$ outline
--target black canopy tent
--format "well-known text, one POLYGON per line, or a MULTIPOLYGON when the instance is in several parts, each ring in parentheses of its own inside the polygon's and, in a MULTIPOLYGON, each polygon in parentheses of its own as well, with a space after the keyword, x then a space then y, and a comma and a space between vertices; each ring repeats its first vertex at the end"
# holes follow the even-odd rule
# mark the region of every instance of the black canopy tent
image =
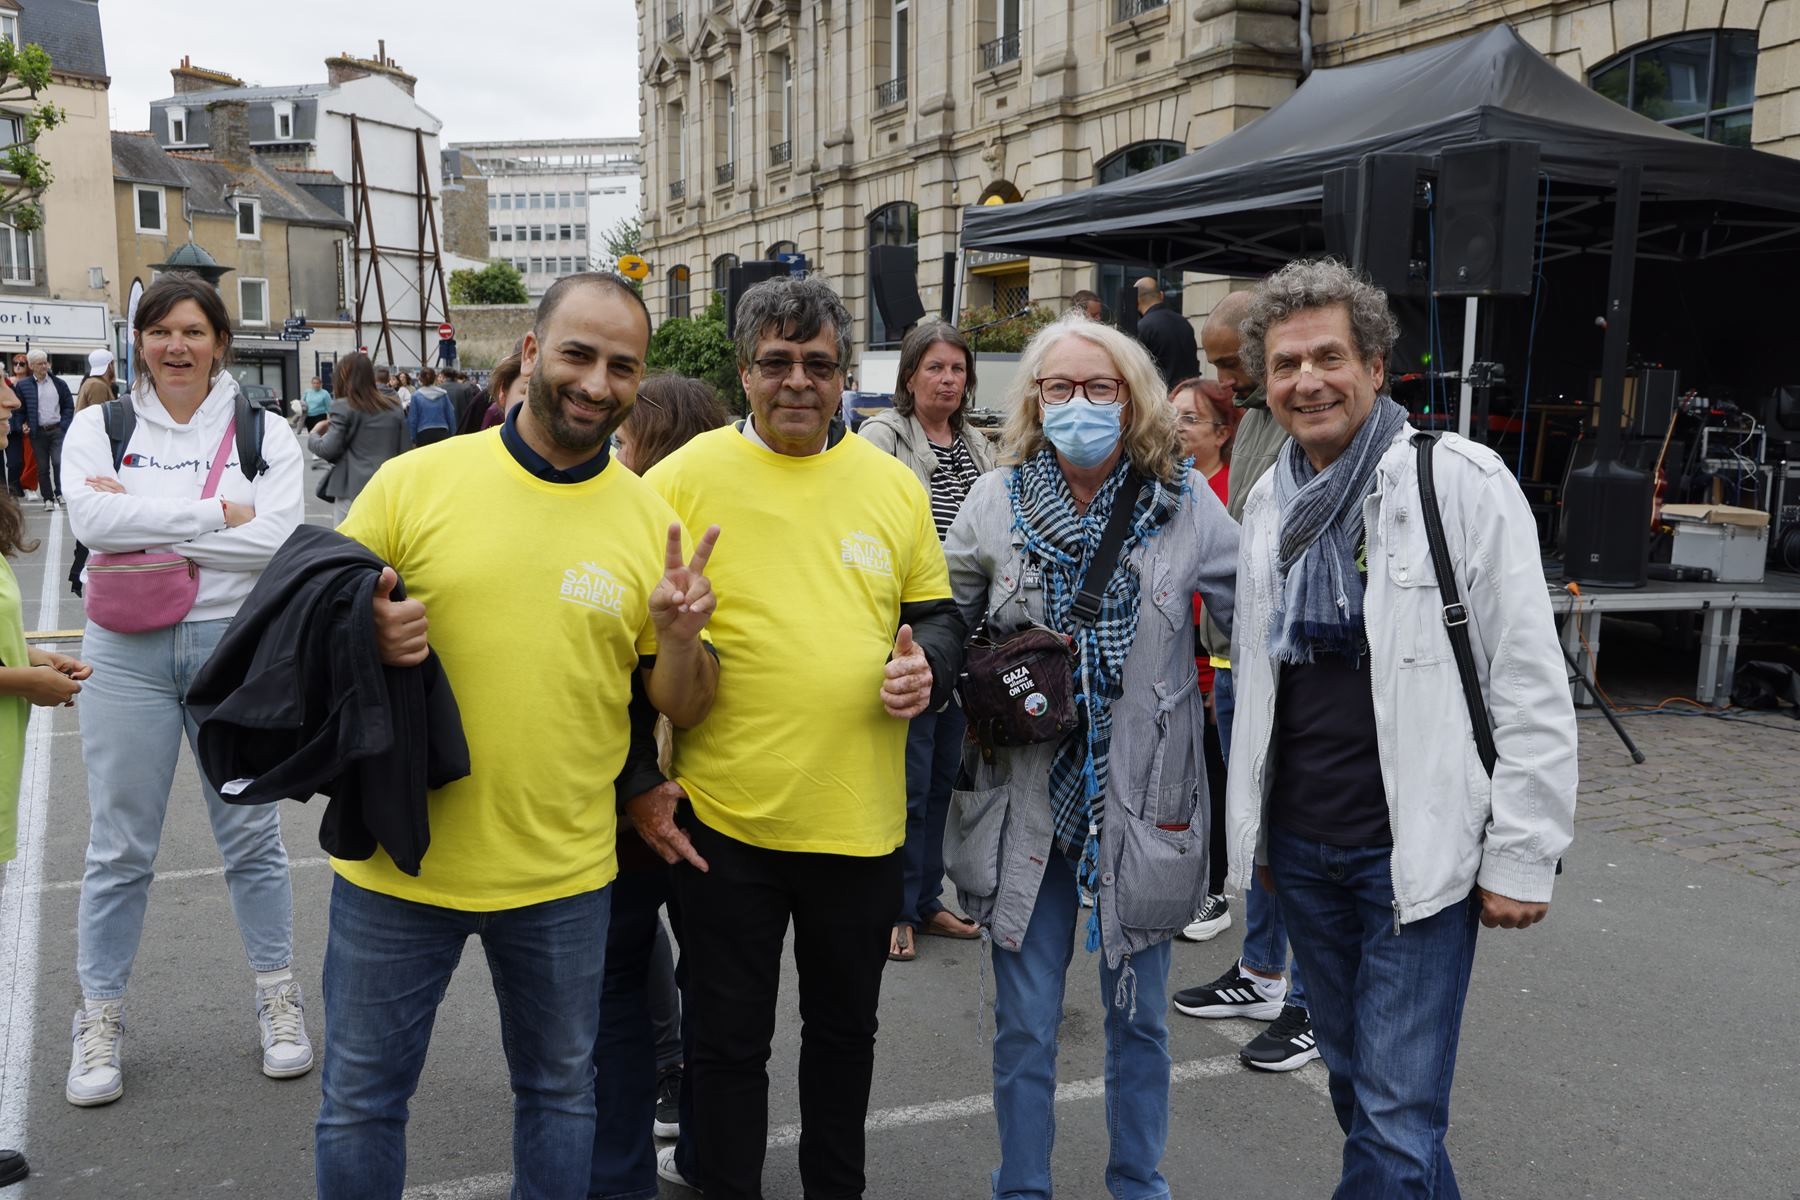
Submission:
POLYGON ((1800 160, 1706 142, 1631 112, 1592 91, 1540 55, 1509 26, 1499 25, 1465 39, 1366 63, 1315 71, 1287 100, 1233 133, 1171 163, 1122 181, 1034 201, 965 210, 963 247, 1080 260, 1145 262, 1198 273, 1255 275, 1324 246, 1321 212, 1324 174, 1377 153, 1435 154, 1445 148, 1494 138, 1536 142, 1552 197, 1545 243, 1545 261, 1581 253, 1610 254, 1610 196, 1622 164, 1641 166, 1643 207, 1638 256, 1691 260, 1736 253, 1800 235, 1800 160))

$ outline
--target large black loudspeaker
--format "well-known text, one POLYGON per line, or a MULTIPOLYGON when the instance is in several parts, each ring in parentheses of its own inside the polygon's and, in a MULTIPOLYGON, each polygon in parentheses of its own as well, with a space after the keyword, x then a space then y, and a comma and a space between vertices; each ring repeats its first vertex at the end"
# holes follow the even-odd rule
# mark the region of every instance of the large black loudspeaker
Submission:
POLYGON ((926 313, 917 288, 917 251, 912 247, 882 245, 871 247, 869 253, 870 276, 877 308, 890 336, 898 334, 921 320, 926 313))
POLYGON ((1564 577, 1585 584, 1639 588, 1646 583, 1653 490, 1651 473, 1607 459, 1570 471, 1563 494, 1564 516, 1564 577))
POLYGON ((1490 141, 1443 151, 1440 159, 1435 222, 1435 291, 1444 296, 1530 295, 1532 288, 1534 247, 1538 213, 1538 145, 1527 141, 1490 141))
POLYGON ((729 269, 725 304, 728 336, 735 337, 738 306, 745 292, 755 285, 770 279, 789 275, 789 269, 786 263, 772 260, 751 260, 729 269))
POLYGON ((1423 255, 1418 252, 1418 181, 1420 170, 1430 163, 1424 156, 1401 154, 1366 155, 1357 165, 1327 171, 1324 181, 1323 218, 1327 251, 1365 273, 1370 280, 1393 296, 1424 293, 1423 255))

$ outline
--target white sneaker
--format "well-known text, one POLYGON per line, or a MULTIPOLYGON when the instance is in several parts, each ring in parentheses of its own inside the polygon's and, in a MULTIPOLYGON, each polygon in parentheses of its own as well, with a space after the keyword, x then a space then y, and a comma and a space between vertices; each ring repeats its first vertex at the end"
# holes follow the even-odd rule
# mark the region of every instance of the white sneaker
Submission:
POLYGON ((50 499, 43 500, 43 511, 47 513, 55 511, 56 505, 54 500, 50 499))
POLYGON ((65 1095, 70 1104, 85 1107, 105 1105, 118 1100, 123 1094, 121 1055, 123 1023, 123 1000, 86 1003, 76 1011, 72 1024, 71 1063, 67 1077, 65 1095))
POLYGON ((1229 927, 1232 922, 1227 898, 1223 895, 1209 895, 1192 921, 1181 932, 1182 938, 1195 942, 1202 942, 1212 939, 1229 927))
POLYGON ((657 1174, 661 1179, 688 1189, 698 1194, 703 1194, 702 1190, 686 1178, 677 1167, 675 1162, 676 1146, 670 1145, 658 1150, 656 1160, 657 1174))
POLYGON ((263 1073, 270 1078, 285 1079, 306 1075, 314 1065, 313 1048, 305 1028, 302 998, 299 984, 292 979, 257 990, 257 1016, 263 1052, 263 1073))

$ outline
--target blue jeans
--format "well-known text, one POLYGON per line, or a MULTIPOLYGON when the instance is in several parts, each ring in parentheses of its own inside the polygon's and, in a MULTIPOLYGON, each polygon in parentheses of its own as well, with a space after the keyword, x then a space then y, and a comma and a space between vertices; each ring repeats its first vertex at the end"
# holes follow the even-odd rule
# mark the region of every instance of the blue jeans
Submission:
POLYGON ((959 767, 967 720, 961 707, 954 699, 940 712, 926 712, 910 720, 906 748, 907 813, 902 858, 902 895, 897 923, 921 926, 945 906, 940 899, 943 883, 943 839, 951 793, 959 767))
POLYGON ((1444 1142, 1459 1033, 1475 950, 1478 910, 1469 897, 1395 932, 1389 848, 1339 848, 1312 841, 1275 826, 1268 833, 1268 857, 1296 956, 1309 974, 1315 1003, 1311 1011, 1318 1047, 1330 1073, 1330 1095, 1345 1137, 1342 1175, 1333 1200, 1461 1200, 1444 1142))
POLYGON ((658 1194, 655 1143, 652 1128, 656 1102, 659 1048, 654 1035, 650 991, 660 919, 659 910, 671 891, 670 872, 665 868, 622 872, 614 882, 607 938, 604 984, 600 1002, 598 1034, 594 1047, 596 1116, 587 1196, 592 1200, 653 1200, 658 1194))
MULTIPOLYGON (((1052 851, 1025 938, 1018 952, 995 949, 992 954, 995 983, 994 1094, 1002 1160, 991 1176, 994 1200, 1045 1200, 1052 1195, 1051 1160, 1055 1129, 1056 1060, 1066 978, 1080 906, 1073 869, 1064 856, 1052 851)), ((1165 1200, 1171 1193, 1158 1167, 1166 1144, 1171 1062, 1167 1047, 1166 998, 1172 944, 1167 941, 1133 956, 1128 964, 1136 975, 1135 1014, 1114 1004, 1117 986, 1127 964, 1109 970, 1103 954, 1097 956, 1106 1035, 1105 1074, 1106 1116, 1110 1150, 1105 1184, 1114 1200, 1165 1200)))
MULTIPOLYGON (((222 637, 229 619, 184 622, 166 630, 122 635, 89 623, 84 631, 83 658, 94 668, 77 701, 92 820, 79 905, 77 969, 84 997, 112 1000, 124 995, 138 948, 182 737, 194 745, 198 725, 184 703, 188 686, 222 637)), ((258 972, 288 967, 292 952, 292 887, 276 804, 242 805, 224 802, 202 776, 201 790, 224 867, 230 900, 249 963, 258 972)))
POLYGON ((363 889, 340 877, 334 879, 323 985, 327 1028, 316 1139, 316 1181, 319 1200, 398 1200, 404 1187, 407 1108, 425 1060, 435 1016, 469 935, 480 936, 488 961, 514 1097, 512 1200, 575 1200, 586 1195, 594 1132, 594 1048, 598 1026, 611 889, 607 888, 517 909, 473 913, 415 903, 363 889))
MULTIPOLYGON (((1307 1009, 1301 969, 1297 961, 1290 962, 1287 933, 1279 907, 1263 888, 1253 872, 1250 885, 1243 897, 1244 906, 1245 936, 1240 960, 1241 966, 1271 976, 1280 976, 1286 969, 1290 983, 1286 1003, 1307 1009)), ((1235 705, 1235 698, 1230 669, 1222 668, 1215 671, 1214 705, 1222 744, 1228 761, 1230 752, 1230 734, 1235 705)))

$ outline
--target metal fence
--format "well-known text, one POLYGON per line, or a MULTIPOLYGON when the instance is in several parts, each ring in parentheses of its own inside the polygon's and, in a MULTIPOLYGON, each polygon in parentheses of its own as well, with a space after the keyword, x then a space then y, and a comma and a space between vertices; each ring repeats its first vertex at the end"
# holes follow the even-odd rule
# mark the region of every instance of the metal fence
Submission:
POLYGON ((1167 6, 1168 0, 1116 0, 1115 21, 1126 21, 1167 6))
POLYGON ((674 180, 669 185, 669 196, 672 201, 678 201, 684 199, 686 194, 685 180, 674 180))
POLYGON ((907 99, 907 80, 902 76, 884 82, 878 85, 876 91, 876 107, 886 107, 898 104, 907 99))
POLYGON ((791 142, 784 141, 772 144, 770 151, 771 165, 781 165, 791 162, 791 142))
POLYGON ((721 186, 730 184, 733 180, 735 175, 735 162, 726 162, 717 165, 715 170, 716 184, 721 186))
POLYGON ((1004 63, 1017 60, 1020 55, 1020 35, 1017 31, 982 44, 980 48, 982 70, 991 70, 1004 63))

